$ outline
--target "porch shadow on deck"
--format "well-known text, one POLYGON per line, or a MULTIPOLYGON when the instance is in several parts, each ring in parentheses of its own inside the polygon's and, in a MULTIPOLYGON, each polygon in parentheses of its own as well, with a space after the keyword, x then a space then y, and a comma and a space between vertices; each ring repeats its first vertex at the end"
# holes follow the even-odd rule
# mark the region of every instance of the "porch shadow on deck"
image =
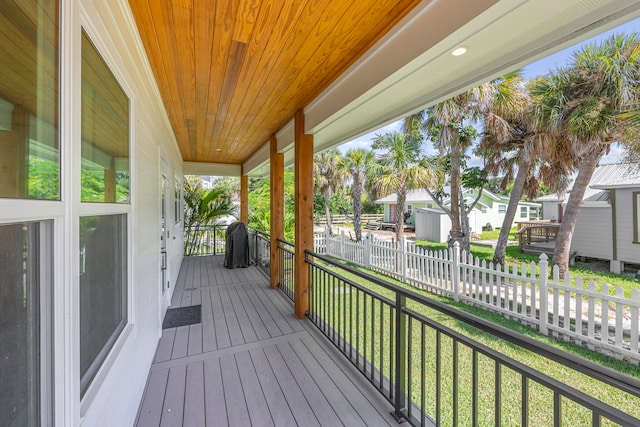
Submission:
POLYGON ((230 270, 223 268, 223 256, 184 257, 171 307, 202 304, 202 323, 163 330, 148 378, 137 421, 137 426, 272 425, 350 425, 398 425, 390 414, 392 407, 370 384, 308 321, 295 319, 291 302, 278 290, 269 289, 269 280, 255 267, 230 270))

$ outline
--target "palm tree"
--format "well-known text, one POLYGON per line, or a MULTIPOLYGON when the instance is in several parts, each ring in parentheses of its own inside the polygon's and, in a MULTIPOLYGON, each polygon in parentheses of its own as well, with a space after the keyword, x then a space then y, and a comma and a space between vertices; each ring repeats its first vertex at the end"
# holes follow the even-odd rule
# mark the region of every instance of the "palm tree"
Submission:
POLYGON ((186 238, 184 242, 185 255, 190 255, 196 252, 196 247, 199 240, 199 228, 205 226, 212 224, 219 217, 233 214, 234 208, 231 203, 230 195, 224 187, 215 187, 208 191, 204 190, 198 181, 196 184, 188 179, 184 181, 184 198, 185 202, 184 223, 186 238))
POLYGON ((626 142, 633 132, 624 129, 634 125, 633 117, 637 117, 640 100, 640 37, 635 33, 628 36, 616 35, 602 41, 599 45, 593 44, 584 47, 574 54, 572 62, 569 67, 535 81, 532 87, 534 114, 540 125, 560 134, 566 139, 571 150, 568 154, 580 161, 578 173, 568 199, 552 261, 563 273, 568 267, 572 237, 585 191, 601 157, 608 152, 610 144, 614 142, 626 142))
MULTIPOLYGON (((520 75, 517 71, 495 81, 498 86, 494 96, 487 105, 483 118, 484 132, 481 140, 475 152, 485 159, 485 170, 490 174, 496 176, 502 175, 501 188, 505 189, 508 184, 513 181, 509 201, 496 246, 493 259, 494 264, 503 264, 510 230, 517 211, 518 204, 525 192, 530 197, 535 197, 539 190, 538 171, 548 174, 549 168, 537 168, 544 157, 552 161, 550 154, 556 151, 548 149, 558 141, 552 134, 534 129, 527 113, 527 106, 531 103, 529 93, 521 79, 520 75)), ((567 167, 553 169, 560 173, 564 173, 564 179, 554 176, 553 182, 557 184, 566 183, 568 175, 572 170, 567 164, 567 167)))
POLYGON ((342 179, 341 172, 338 167, 341 157, 339 151, 335 149, 331 149, 320 153, 314 156, 314 179, 315 187, 323 194, 324 202, 324 206, 328 232, 332 235, 332 225, 329 201, 336 187, 342 179))
POLYGON ((352 193, 353 221, 356 241, 361 241, 362 234, 361 225, 362 201, 362 196, 363 186, 368 172, 374 168, 375 158, 373 151, 364 149, 351 149, 347 151, 338 164, 338 170, 345 176, 350 176, 352 180, 352 193))
POLYGON ((451 218, 452 226, 449 242, 451 248, 456 241, 460 244, 462 248, 468 251, 470 242, 470 237, 464 226, 466 220, 462 216, 464 212, 464 199, 461 193, 462 176, 461 171, 466 151, 472 144, 476 134, 476 130, 472 124, 481 119, 486 110, 488 101, 499 95, 498 90, 500 86, 493 81, 462 93, 418 113, 405 121, 405 129, 417 127, 417 123, 422 123, 422 129, 432 140, 439 151, 441 157, 448 153, 449 158, 447 162, 451 192, 450 196, 451 204, 450 209, 445 209, 451 218))
POLYGON ((380 156, 380 166, 375 172, 377 176, 375 183, 382 193, 389 194, 395 193, 397 197, 396 212, 396 237, 398 244, 402 241, 404 229, 404 207, 408 190, 425 187, 432 188, 435 183, 435 172, 420 163, 422 156, 422 134, 415 132, 406 133, 398 132, 377 136, 372 145, 373 150, 381 150, 385 151, 380 156))

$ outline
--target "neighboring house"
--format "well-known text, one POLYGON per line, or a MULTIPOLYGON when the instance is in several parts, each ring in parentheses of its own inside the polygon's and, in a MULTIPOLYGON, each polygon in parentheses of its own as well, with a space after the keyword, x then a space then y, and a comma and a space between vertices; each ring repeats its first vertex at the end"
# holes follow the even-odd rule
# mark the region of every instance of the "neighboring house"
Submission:
MULTIPOLYGON (((407 222, 416 226, 416 238, 442 242, 446 241, 451 227, 451 222, 447 215, 424 189, 408 191, 405 206, 405 211, 411 214, 407 222)), ((509 201, 509 197, 497 195, 485 189, 478 202, 469 215, 470 231, 481 232, 483 227, 490 223, 493 228, 501 228, 509 201)), ((527 221, 537 218, 538 203, 520 202, 514 221, 527 221)), ((384 222, 395 222, 395 212, 397 200, 396 193, 375 201, 384 205, 384 222)), ((477 190, 473 189, 463 190, 466 202, 470 204, 474 201, 477 195, 477 190)), ((444 203, 446 207, 450 207, 450 200, 445 198, 444 203)), ((449 188, 445 186, 444 191, 449 192, 449 188)))
MULTIPOLYGON (((610 271, 620 273, 624 268, 624 263, 640 264, 639 216, 640 206, 640 165, 629 163, 599 165, 593 175, 583 199, 572 239, 571 251, 580 256, 610 260, 610 271)), ((570 187, 566 195, 554 194, 541 197, 535 200, 543 204, 542 218, 561 222, 571 188, 570 187)))
MULTIPOLYGON (((415 225, 416 209, 421 208, 428 208, 437 207, 437 203, 429 195, 425 189, 418 189, 414 190, 410 190, 407 194, 404 211, 411 214, 405 223, 415 225)), ((375 201, 376 204, 382 204, 384 209, 384 222, 395 223, 396 219, 397 194, 392 194, 390 195, 375 201)))

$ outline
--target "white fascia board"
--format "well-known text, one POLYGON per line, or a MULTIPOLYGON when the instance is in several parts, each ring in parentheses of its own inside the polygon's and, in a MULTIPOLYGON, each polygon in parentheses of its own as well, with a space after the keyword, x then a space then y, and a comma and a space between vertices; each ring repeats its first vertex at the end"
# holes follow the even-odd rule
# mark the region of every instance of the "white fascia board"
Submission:
POLYGON ((256 169, 262 169, 264 166, 264 164, 269 162, 270 154, 270 143, 266 142, 257 150, 244 162, 242 166, 242 170, 245 175, 254 174, 256 169))
POLYGON ((623 189, 636 188, 640 189, 640 183, 622 184, 617 184, 613 183, 615 184, 601 185, 596 185, 590 186, 591 188, 596 189, 608 190, 609 189, 623 189))
MULTIPOLYGON (((554 0, 533 1, 502 0, 416 58, 376 84, 367 76, 375 71, 371 68, 377 58, 364 57, 305 109, 307 132, 314 135, 316 152, 350 140, 436 103, 570 45, 629 19, 630 14, 640 15, 640 4, 627 0, 613 0, 596 3, 578 0, 558 2, 554 0), (468 54, 455 58, 449 53, 452 48, 463 44, 469 46, 468 54), (352 86, 360 87, 362 93, 357 97, 347 89, 352 86), (372 85, 365 92, 358 81, 368 82, 372 85)), ((425 35, 425 29, 434 26, 433 22, 421 21, 413 15, 400 23, 401 28, 389 37, 396 37, 400 32, 411 32, 411 24, 420 25, 418 34, 425 35)), ((375 53, 381 58, 394 56, 387 49, 401 49, 385 37, 374 48, 381 49, 375 53)), ((426 8, 419 11, 428 16, 426 8)))
MULTIPOLYGON (((498 0, 487 0, 470 2, 462 0, 433 0, 423 2, 417 6, 305 108, 305 133, 314 135, 314 151, 318 152, 349 141, 451 97, 456 94, 497 77, 615 26, 640 14, 640 2, 632 0, 498 0), (460 57, 450 55, 451 49, 461 45, 468 46, 468 53, 460 57), (451 17, 451 10, 456 10, 457 16, 451 17)), ((293 119, 277 133, 279 153, 292 149, 294 124, 293 119)))
POLYGON ((202 162, 183 162, 182 168, 184 175, 196 175, 219 176, 226 176, 237 177, 241 176, 241 165, 233 164, 206 163, 202 162))

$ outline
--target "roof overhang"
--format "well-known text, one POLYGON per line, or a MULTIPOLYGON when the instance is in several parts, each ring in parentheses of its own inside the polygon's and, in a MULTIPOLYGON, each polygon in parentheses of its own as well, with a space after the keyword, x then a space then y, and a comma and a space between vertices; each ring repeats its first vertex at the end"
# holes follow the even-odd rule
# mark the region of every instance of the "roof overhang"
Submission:
MULTIPOLYGON (((315 151, 319 152, 352 140, 461 92, 528 64, 623 23, 640 15, 640 2, 629 0, 535 0, 501 0, 459 28, 436 42, 426 37, 427 29, 437 28, 440 8, 445 8, 445 0, 421 3, 413 10, 305 108, 305 132, 314 136, 315 151), (451 55, 451 49, 461 45, 468 46, 468 53, 457 58, 451 55)), ((277 133, 279 152, 285 153, 285 165, 293 162, 293 122, 291 121, 277 133)), ((268 151, 260 150, 244 164, 245 173, 258 176, 268 173, 268 151)), ((475 1, 466 3, 471 9, 475 1)))

